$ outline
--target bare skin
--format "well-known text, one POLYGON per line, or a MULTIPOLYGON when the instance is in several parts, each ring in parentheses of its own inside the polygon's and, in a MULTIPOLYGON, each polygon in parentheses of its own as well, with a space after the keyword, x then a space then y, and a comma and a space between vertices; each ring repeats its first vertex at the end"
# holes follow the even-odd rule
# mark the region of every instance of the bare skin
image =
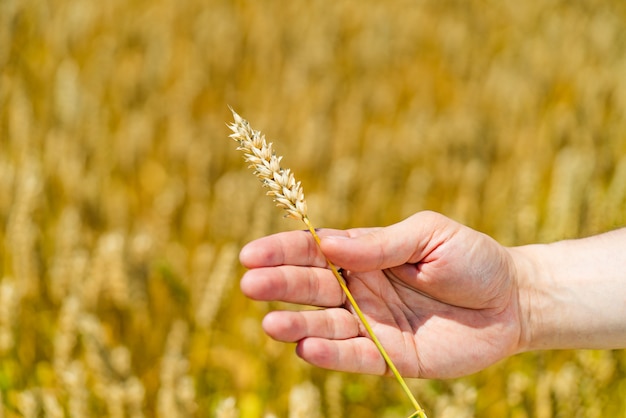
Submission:
POLYGON ((615 246, 626 248, 626 230, 582 240, 545 245, 506 248, 489 237, 433 212, 421 212, 390 227, 345 230, 321 230, 323 255, 308 232, 296 231, 272 235, 252 242, 242 249, 239 260, 249 269, 241 280, 241 290, 252 299, 282 301, 325 308, 317 310, 271 312, 264 318, 263 327, 267 334, 278 341, 297 342, 297 354, 311 364, 328 369, 373 374, 387 374, 386 364, 352 312, 326 263, 324 255, 343 269, 349 288, 400 372, 406 377, 447 378, 471 374, 515 353, 540 348, 626 348, 626 257, 615 246), (599 314, 589 327, 577 321, 577 309, 581 309, 580 315, 599 314), (594 287, 603 289, 595 292, 591 301, 584 298, 594 287), (592 263, 579 252, 594 253, 592 263), (608 308, 605 297, 609 297, 610 313, 594 312, 608 308), (583 270, 572 259, 586 266, 583 270))

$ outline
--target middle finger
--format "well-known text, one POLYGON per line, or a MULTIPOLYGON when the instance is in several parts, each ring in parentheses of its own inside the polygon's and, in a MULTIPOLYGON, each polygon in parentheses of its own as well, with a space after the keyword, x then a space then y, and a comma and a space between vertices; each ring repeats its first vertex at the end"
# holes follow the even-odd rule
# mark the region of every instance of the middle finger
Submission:
POLYGON ((242 278, 240 285, 242 292, 247 296, 255 300, 272 301, 278 301, 323 307, 335 307, 342 306, 345 301, 345 296, 332 272, 326 268, 283 265, 283 266, 260 268, 247 271, 242 278))

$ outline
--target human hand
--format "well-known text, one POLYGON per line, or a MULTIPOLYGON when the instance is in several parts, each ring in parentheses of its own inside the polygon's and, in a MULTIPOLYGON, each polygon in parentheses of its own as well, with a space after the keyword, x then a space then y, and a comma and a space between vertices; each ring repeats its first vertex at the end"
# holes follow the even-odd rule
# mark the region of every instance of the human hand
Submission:
POLYGON ((397 224, 383 228, 319 231, 323 255, 309 232, 296 231, 277 234, 254 241, 243 248, 240 255, 241 264, 250 269, 241 280, 242 292, 254 300, 275 300, 327 308, 319 310, 270 312, 263 320, 263 329, 275 340, 297 343, 296 353, 306 361, 317 366, 342 371, 377 374, 388 373, 384 360, 352 311, 332 273, 327 267, 326 258, 342 268, 347 284, 377 336, 402 375, 408 377, 447 378, 470 374, 518 351, 522 330, 515 266, 509 251, 489 237, 435 213, 421 212, 397 224))

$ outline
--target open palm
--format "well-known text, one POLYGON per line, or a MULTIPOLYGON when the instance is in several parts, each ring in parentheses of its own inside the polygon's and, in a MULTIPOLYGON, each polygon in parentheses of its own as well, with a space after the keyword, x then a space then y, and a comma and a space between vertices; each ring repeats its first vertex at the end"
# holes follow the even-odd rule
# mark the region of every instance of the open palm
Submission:
MULTIPOLYGON (((332 262, 341 267, 349 288, 379 339, 402 374, 415 377, 454 377, 475 372, 515 352, 518 346, 521 332, 515 271, 508 251, 490 238, 435 213, 423 212, 387 228, 356 229, 347 231, 321 230, 323 252, 332 262)), ((263 323, 266 332, 279 341, 298 342, 297 352, 304 360, 321 367, 344 371, 379 374, 387 373, 386 364, 349 306, 331 271, 327 267, 325 258, 308 232, 294 231, 266 237, 248 244, 241 252, 241 261, 249 270, 242 279, 241 288, 251 298, 261 300, 277 300, 326 308, 321 310, 275 311, 267 315, 263 323)))

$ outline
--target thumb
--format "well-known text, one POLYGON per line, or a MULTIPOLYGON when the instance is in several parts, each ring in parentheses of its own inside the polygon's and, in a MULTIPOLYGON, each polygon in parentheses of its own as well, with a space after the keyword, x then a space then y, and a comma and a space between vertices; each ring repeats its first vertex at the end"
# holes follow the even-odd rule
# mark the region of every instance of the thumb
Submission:
POLYGON ((405 263, 417 263, 438 246, 442 241, 442 232, 453 222, 442 215, 432 212, 420 212, 400 222, 384 228, 352 230, 348 231, 348 236, 336 236, 332 235, 321 237, 321 248, 323 253, 335 264, 345 269, 362 272, 383 269, 401 265, 405 263))

